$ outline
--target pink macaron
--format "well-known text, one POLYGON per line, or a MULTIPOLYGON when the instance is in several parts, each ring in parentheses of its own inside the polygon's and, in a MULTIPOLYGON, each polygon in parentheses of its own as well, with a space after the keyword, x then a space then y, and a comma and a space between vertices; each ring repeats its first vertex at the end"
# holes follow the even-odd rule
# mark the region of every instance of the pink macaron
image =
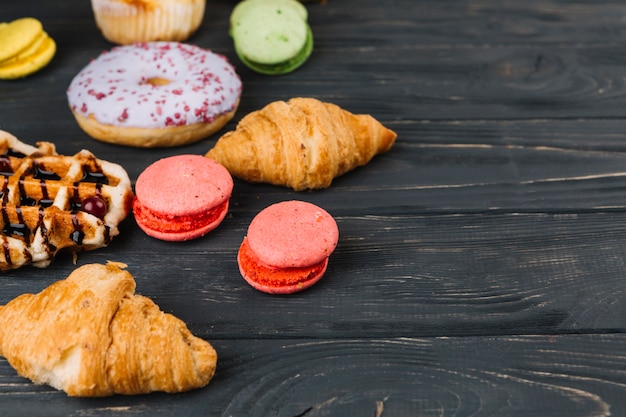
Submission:
POLYGON ((149 166, 138 177, 135 187, 135 198, 133 202, 133 213, 139 227, 149 236, 166 241, 184 241, 201 237, 218 226, 226 216, 233 187, 233 179, 225 167, 213 160, 200 155, 185 154, 160 159, 149 166))
POLYGON ((307 202, 294 200, 277 203, 266 208, 257 214, 250 224, 239 250, 237 259, 241 275, 251 286, 260 291, 275 294, 288 294, 303 290, 313 285, 325 274, 330 256, 335 249, 338 242, 339 232, 334 218, 322 208, 307 202))

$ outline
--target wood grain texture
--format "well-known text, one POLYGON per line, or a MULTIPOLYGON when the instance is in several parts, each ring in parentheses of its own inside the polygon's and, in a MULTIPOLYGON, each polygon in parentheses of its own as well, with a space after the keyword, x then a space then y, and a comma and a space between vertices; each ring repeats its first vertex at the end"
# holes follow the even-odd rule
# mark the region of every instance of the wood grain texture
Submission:
POLYGON ((7 376, 6 363, 0 360, 0 398, 4 409, 16 410, 14 415, 47 416, 52 407, 66 415, 148 415, 152 416, 187 415, 209 415, 229 417, 296 416, 445 416, 541 415, 547 417, 564 417, 620 415, 625 412, 622 398, 625 373, 623 366, 626 339, 621 335, 559 336, 433 338, 278 340, 219 341, 215 346, 224 352, 214 380, 204 389, 179 395, 153 394, 146 396, 83 400, 71 399, 46 387, 35 386, 19 378, 7 376))
MULTIPOLYGON (((228 216, 219 228, 200 240, 174 244, 147 238, 129 217, 109 247, 79 255, 77 265, 112 260, 126 263, 137 282, 137 292, 152 298, 162 309, 183 319, 194 333, 212 342, 219 354, 217 375, 207 388, 184 394, 78 399, 19 378, 4 359, 0 359, 0 415, 57 416, 137 415, 310 417, 359 415, 373 417, 450 416, 592 417, 626 415, 626 323, 625 264, 626 242, 626 59, 624 54, 626 5, 622 1, 510 0, 332 0, 306 3, 315 37, 315 52, 304 66, 287 76, 271 77, 255 74, 238 62, 228 35, 228 17, 236 0, 210 0, 203 23, 190 42, 225 55, 236 67, 244 84, 240 109, 224 130, 231 130, 244 115, 272 101, 310 95, 357 113, 369 113, 399 134, 392 151, 335 180, 329 189, 298 194, 285 188, 236 181, 228 216), (283 298, 253 291, 239 275, 235 255, 253 216, 271 203, 297 198, 323 206, 337 219, 341 237, 324 279, 307 291, 283 298)), ((39 18, 59 49, 50 66, 29 78, 0 83, 0 126, 28 142, 51 140, 63 154, 87 148, 98 156, 124 165, 133 181, 153 160, 179 153, 204 154, 218 137, 180 148, 139 150, 96 142, 80 131, 67 106, 65 91, 74 75, 100 52, 111 47, 97 31, 88 2, 32 0, 2 4, 2 21, 29 15, 39 18)), ((24 268, 0 276, 0 305, 23 293, 40 291, 76 268, 69 255, 62 255, 48 269, 24 268)))

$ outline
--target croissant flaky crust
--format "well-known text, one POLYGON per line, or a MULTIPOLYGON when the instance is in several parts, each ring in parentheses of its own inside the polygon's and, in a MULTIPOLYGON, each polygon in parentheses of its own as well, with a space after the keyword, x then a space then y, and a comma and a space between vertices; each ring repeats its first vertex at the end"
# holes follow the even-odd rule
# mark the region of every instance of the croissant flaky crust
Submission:
POLYGON ((92 264, 78 268, 65 279, 58 281, 37 294, 23 294, 0 308, 0 352, 17 371, 21 375, 39 384, 46 384, 64 391, 71 396, 91 397, 118 394, 137 394, 159 391, 172 393, 185 391, 207 385, 216 369, 217 354, 209 343, 192 335, 184 323, 177 318, 159 310, 158 306, 146 297, 134 294, 135 282, 131 274, 122 269, 123 265, 110 262, 106 265, 92 264))
POLYGON ((397 135, 371 116, 353 114, 334 104, 322 102, 312 98, 293 98, 287 102, 276 101, 257 111, 248 114, 239 122, 235 130, 224 134, 206 155, 225 166, 233 176, 251 182, 261 182, 290 187, 297 191, 330 187, 333 179, 359 166, 367 164, 375 155, 388 151, 394 143, 397 135))

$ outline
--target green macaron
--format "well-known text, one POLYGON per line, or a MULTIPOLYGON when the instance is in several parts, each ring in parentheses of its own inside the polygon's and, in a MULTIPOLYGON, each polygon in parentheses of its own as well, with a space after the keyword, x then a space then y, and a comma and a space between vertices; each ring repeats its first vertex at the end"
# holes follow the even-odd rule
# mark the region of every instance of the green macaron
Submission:
POLYGON ((313 47, 313 35, 310 27, 307 22, 308 13, 305 7, 296 0, 243 0, 232 11, 230 21, 230 34, 233 39, 236 53, 242 62, 251 69, 260 73, 272 75, 283 74, 293 71, 304 63, 312 53, 313 47))

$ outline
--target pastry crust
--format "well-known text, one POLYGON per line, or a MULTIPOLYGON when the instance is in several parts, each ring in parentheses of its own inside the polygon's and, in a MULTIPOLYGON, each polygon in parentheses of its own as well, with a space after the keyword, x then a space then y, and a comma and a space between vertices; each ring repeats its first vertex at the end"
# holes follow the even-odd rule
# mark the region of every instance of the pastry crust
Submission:
POLYGON ((212 123, 198 123, 190 125, 172 126, 153 128, 124 127, 98 122, 92 115, 86 117, 75 111, 72 112, 78 124, 89 136, 100 141, 115 144, 140 148, 171 147, 180 146, 193 143, 212 135, 221 129, 234 115, 236 110, 216 116, 212 123))
POLYGON ((384 126, 370 115, 355 115, 335 105, 310 98, 293 98, 287 102, 277 101, 247 115, 240 121, 235 130, 224 134, 206 156, 219 162, 227 168, 233 176, 251 182, 261 182, 291 187, 296 191, 329 187, 333 179, 359 166, 367 164, 375 155, 388 151, 395 142, 397 134, 384 126))
POLYGON ((135 282, 131 274, 122 269, 123 264, 110 263, 106 265, 92 264, 78 268, 65 279, 53 284, 38 294, 23 294, 0 308, 0 352, 17 371, 21 375, 39 384, 46 384, 64 391, 71 396, 91 397, 118 394, 140 394, 154 391, 179 392, 201 387, 209 382, 215 371, 217 354, 209 343, 192 335, 184 323, 174 316, 164 313, 148 298, 134 294, 135 282))

